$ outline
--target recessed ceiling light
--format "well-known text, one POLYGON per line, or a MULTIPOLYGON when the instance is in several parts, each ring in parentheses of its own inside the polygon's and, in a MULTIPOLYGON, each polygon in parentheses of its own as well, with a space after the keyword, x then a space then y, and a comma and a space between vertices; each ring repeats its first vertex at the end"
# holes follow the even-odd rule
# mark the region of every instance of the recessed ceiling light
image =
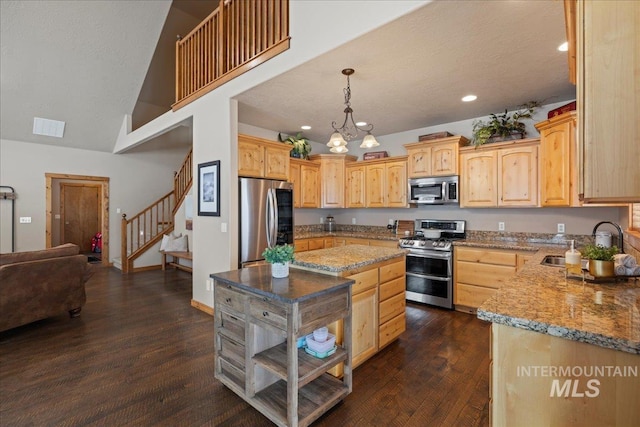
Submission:
POLYGON ((468 96, 464 96, 461 100, 464 102, 469 102, 473 101, 477 99, 477 96, 473 95, 466 95, 468 96))
POLYGON ((366 126, 367 124, 367 122, 357 122, 356 125, 359 126, 366 126))
POLYGON ((301 126, 301 129, 306 130, 310 130, 311 128, 312 127, 308 125, 305 125, 301 126))
POLYGON ((557 49, 562 52, 564 52, 568 51, 568 42, 565 42, 560 45, 559 45, 557 49))

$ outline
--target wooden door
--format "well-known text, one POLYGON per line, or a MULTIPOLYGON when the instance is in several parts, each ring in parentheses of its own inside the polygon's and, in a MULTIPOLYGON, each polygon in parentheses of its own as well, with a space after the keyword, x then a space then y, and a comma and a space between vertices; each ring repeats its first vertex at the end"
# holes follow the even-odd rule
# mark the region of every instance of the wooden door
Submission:
POLYGON ((537 147, 533 146, 499 150, 498 155, 498 206, 537 206, 538 200, 538 176, 537 171, 538 167, 537 152, 537 147))
POLYGON ((326 208, 343 208, 345 205, 344 197, 345 175, 345 163, 343 158, 338 158, 334 159, 328 158, 323 158, 321 161, 321 176, 322 200, 321 207, 326 208))
POLYGON ((458 175, 458 142, 439 145, 436 145, 431 148, 431 175, 434 176, 458 175))
POLYGON ((408 157, 408 176, 411 178, 425 177, 431 175, 431 147, 421 147, 415 148, 407 149, 408 157))
POLYGON ((301 164, 294 160, 291 160, 289 166, 289 177, 288 181, 293 184, 293 198, 294 208, 301 208, 301 180, 300 182, 301 174, 301 164))
POLYGON ((352 367, 355 368, 377 352, 378 344, 378 303, 377 299, 378 291, 377 287, 370 289, 352 296, 352 348, 353 352, 352 363, 352 367))
POLYGON ((386 193, 385 175, 386 171, 384 163, 366 165, 366 207, 385 207, 385 191, 386 193))
POLYGON ((283 149, 279 147, 273 147, 267 146, 264 148, 265 174, 266 178, 281 180, 288 180, 289 162, 290 160, 288 146, 283 149))
POLYGON ((573 159, 572 146, 575 142, 575 134, 576 118, 575 114, 568 114, 549 120, 549 127, 539 128, 541 134, 540 151, 540 206, 568 207, 577 202, 577 197, 572 197, 572 191, 577 185, 573 182, 573 159))
POLYGON ((250 142, 239 140, 238 145, 238 176, 249 177, 264 177, 264 148, 257 143, 250 142))
POLYGON ((365 193, 366 189, 365 180, 365 165, 350 165, 346 167, 346 179, 347 183, 346 188, 346 208, 360 208, 365 207, 365 193))
POLYGON ((493 207, 497 206, 497 188, 496 161, 497 157, 496 150, 488 150, 480 152, 469 151, 460 155, 461 164, 460 187, 461 185, 460 203, 460 207, 493 207))
POLYGON ((320 183, 319 179, 320 171, 318 164, 302 164, 300 167, 300 207, 307 208, 316 208, 320 207, 320 183))
POLYGON ((102 230, 101 218, 100 214, 101 210, 100 185, 68 183, 61 183, 60 188, 61 218, 61 243, 73 243, 79 246, 81 252, 91 252, 91 240, 94 235, 102 230))
POLYGON ((386 185, 387 195, 386 206, 391 207, 407 207, 407 193, 408 189, 407 170, 407 161, 396 161, 392 162, 386 163, 386 185))

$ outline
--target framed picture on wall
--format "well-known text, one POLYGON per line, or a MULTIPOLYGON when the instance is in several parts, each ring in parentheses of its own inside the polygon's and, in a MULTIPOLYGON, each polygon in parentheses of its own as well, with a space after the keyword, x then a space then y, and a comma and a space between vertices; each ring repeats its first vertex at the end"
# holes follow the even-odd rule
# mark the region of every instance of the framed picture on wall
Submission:
POLYGON ((204 163, 198 165, 198 216, 220 216, 220 160, 204 163))

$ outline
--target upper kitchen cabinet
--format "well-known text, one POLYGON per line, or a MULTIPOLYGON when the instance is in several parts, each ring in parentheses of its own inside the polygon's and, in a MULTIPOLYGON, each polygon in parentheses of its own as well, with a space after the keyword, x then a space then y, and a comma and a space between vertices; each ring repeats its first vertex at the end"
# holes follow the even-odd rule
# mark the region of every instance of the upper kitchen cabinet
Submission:
POLYGON ((403 146, 406 148, 408 156, 408 178, 414 178, 434 176, 458 175, 458 151, 460 146, 467 145, 469 141, 464 136, 454 136, 435 140, 406 144, 403 146))
POLYGON ((346 179, 347 183, 346 188, 346 208, 361 208, 365 207, 365 202, 366 180, 365 181, 366 167, 360 162, 353 162, 346 165, 346 179))
POLYGON ((488 144, 477 148, 473 147, 465 147, 460 150, 460 160, 461 164, 460 179, 461 192, 460 197, 460 207, 538 207, 538 139, 523 140, 488 144))
POLYGON ((345 169, 347 164, 356 160, 356 156, 340 154, 317 154, 309 157, 320 164, 320 196, 321 200, 320 207, 325 208, 345 208, 345 169))
POLYGON ((320 165, 314 162, 293 158, 290 161, 289 181, 293 183, 294 208, 320 208, 320 165))
POLYGON ((238 175, 244 177, 250 177, 267 178, 281 180, 287 180, 289 171, 289 154, 291 147, 285 144, 251 136, 240 134, 238 136, 238 175))
POLYGON ((576 125, 576 111, 571 111, 538 123, 534 126, 540 133, 540 178, 539 182, 540 194, 540 206, 545 207, 559 207, 580 206, 577 189, 577 168, 576 125))
POLYGON ((585 203, 640 202, 640 17, 640 1, 581 1, 577 2, 577 74, 578 138, 579 192, 585 203))
POLYGON ((407 207, 407 165, 406 156, 395 157, 349 163, 346 168, 347 179, 346 194, 346 208, 358 208, 407 207))

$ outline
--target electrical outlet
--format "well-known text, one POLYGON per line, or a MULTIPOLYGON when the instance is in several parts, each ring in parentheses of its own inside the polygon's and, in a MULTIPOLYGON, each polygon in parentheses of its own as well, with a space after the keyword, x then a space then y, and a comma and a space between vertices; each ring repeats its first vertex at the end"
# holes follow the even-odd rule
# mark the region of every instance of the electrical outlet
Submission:
POLYGON ((499 222, 498 225, 498 230, 500 231, 504 231, 505 229, 505 222, 499 222))
POLYGON ((565 233, 565 224, 563 223, 558 223, 557 226, 557 233, 561 233, 559 234, 565 233))
POLYGON ((32 218, 30 217, 20 217, 19 220, 20 223, 30 223, 32 222, 32 218))
POLYGON ((324 217, 320 217, 320 224, 323 224, 324 222, 324 217))
POLYGON ((356 224, 356 218, 352 218, 352 224, 356 224))
POLYGON ((221 231, 222 233, 226 233, 228 231, 228 227, 227 223, 221 223, 221 231))
POLYGON ((206 279, 206 289, 207 291, 211 291, 212 290, 213 280, 209 278, 210 279, 206 279))

